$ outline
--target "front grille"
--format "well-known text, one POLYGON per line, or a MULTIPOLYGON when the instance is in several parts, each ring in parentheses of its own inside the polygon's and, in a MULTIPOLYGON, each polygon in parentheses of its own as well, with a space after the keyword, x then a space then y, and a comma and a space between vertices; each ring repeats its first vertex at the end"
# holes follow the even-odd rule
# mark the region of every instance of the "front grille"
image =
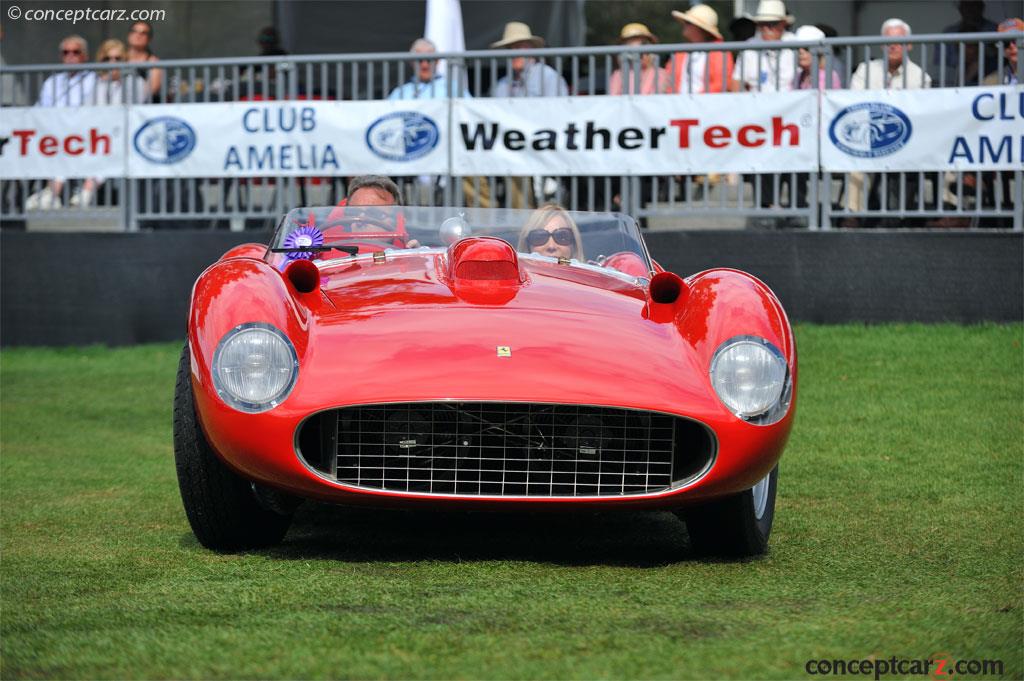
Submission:
POLYGON ((432 494, 549 497, 618 496, 662 491, 705 470, 712 457, 711 437, 703 426, 671 415, 624 409, 571 405, 470 402, 433 402, 358 406, 324 412, 306 421, 299 435, 300 454, 307 463, 338 482, 369 489, 432 494))

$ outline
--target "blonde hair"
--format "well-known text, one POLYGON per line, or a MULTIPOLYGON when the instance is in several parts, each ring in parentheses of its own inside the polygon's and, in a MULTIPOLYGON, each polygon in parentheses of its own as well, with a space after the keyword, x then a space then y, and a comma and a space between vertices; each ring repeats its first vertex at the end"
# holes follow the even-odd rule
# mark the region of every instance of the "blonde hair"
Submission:
POLYGON ((96 54, 95 61, 97 62, 101 62, 108 52, 116 48, 120 48, 126 60, 127 58, 127 49, 125 43, 118 39, 107 39, 101 43, 96 54))
POLYGON ((530 232, 538 228, 543 229, 555 218, 563 219, 574 235, 574 246, 570 257, 581 261, 585 261, 581 235, 576 224, 566 209, 555 203, 547 203, 536 209, 530 216, 520 232, 517 249, 521 252, 532 252, 527 243, 527 237, 530 232))

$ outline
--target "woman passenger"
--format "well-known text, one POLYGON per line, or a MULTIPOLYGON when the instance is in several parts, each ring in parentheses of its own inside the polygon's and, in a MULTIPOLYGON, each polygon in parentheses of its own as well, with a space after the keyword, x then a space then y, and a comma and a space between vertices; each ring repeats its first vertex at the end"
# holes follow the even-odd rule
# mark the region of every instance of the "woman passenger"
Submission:
POLYGON ((517 248, 519 252, 528 252, 557 258, 574 259, 585 262, 581 236, 578 228, 567 211, 557 204, 548 203, 535 210, 521 230, 517 248))

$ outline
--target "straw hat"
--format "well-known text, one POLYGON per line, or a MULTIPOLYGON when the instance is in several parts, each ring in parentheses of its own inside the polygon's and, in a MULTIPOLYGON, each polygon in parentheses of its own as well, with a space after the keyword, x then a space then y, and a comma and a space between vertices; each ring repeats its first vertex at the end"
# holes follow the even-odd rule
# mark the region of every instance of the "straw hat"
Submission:
POLYGON ((788 24, 793 24, 795 20, 794 16, 787 14, 784 2, 781 0, 760 0, 757 7, 755 14, 750 16, 751 21, 762 23, 771 23, 784 21, 788 24))
POLYGON ((535 47, 539 48, 544 46, 544 39, 538 36, 533 36, 530 28, 527 24, 520 22, 507 22, 504 28, 502 39, 491 44, 491 48, 502 48, 520 42, 529 42, 535 47))
POLYGON ((657 37, 651 33, 647 26, 641 23, 630 23, 623 26, 618 40, 620 44, 634 38, 644 38, 653 43, 658 43, 659 41, 657 37))
POLYGON ((672 11, 672 17, 677 21, 681 23, 689 23, 705 31, 720 40, 723 38, 718 28, 718 15, 716 11, 708 5, 702 4, 697 4, 690 8, 687 12, 683 12, 675 10, 672 11))

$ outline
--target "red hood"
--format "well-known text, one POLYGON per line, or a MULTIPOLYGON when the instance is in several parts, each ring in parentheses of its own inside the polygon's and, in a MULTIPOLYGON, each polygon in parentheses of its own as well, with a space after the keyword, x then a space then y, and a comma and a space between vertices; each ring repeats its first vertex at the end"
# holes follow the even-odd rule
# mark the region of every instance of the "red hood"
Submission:
POLYGON ((309 341, 290 407, 318 409, 345 404, 453 399, 579 403, 677 411, 680 404, 692 405, 691 417, 721 416, 724 410, 710 392, 706 366, 701 366, 691 345, 672 323, 656 323, 644 318, 646 296, 645 281, 632 282, 611 274, 522 258, 523 284, 465 290, 448 280, 441 253, 409 253, 376 263, 368 258, 324 269, 323 301, 314 311, 309 341), (510 356, 499 356, 499 348, 507 348, 510 356))

